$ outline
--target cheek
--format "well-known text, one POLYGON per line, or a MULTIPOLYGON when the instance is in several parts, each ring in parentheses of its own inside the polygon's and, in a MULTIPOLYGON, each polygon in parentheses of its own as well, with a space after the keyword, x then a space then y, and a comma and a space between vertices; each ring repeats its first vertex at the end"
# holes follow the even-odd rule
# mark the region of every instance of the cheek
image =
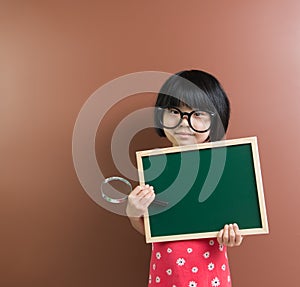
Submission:
POLYGON ((178 144, 173 134, 173 130, 168 130, 170 129, 165 130, 164 128, 164 130, 166 137, 170 142, 170 144, 171 142, 173 146, 177 146, 178 144))
POLYGON ((203 143, 207 140, 209 136, 209 132, 205 132, 207 133, 204 133, 200 134, 202 133, 197 133, 196 135, 196 139, 197 143, 203 143))

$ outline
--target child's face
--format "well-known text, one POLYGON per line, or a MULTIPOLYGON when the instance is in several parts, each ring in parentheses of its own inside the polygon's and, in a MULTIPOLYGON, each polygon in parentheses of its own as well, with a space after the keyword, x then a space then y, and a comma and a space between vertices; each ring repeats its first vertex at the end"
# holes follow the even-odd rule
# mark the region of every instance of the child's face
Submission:
MULTIPOLYGON (((173 129, 164 129, 166 136, 173 146, 181 146, 186 145, 197 144, 202 143, 206 141, 209 135, 209 131, 203 133, 199 133, 192 130, 189 125, 188 121, 186 117, 184 117, 180 125, 177 127, 173 129)), ((187 106, 180 106, 179 109, 183 112, 188 112, 188 113, 193 111, 194 110, 187 106)))

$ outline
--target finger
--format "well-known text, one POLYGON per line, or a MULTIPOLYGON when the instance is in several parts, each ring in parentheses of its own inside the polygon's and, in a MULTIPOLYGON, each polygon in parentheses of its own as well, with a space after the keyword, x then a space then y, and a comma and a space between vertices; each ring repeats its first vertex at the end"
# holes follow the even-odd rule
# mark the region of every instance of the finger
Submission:
POLYGON ((154 190, 148 190, 148 191, 144 196, 140 198, 140 204, 144 205, 148 207, 153 200, 154 200, 155 196, 154 190))
POLYGON ((217 236, 217 240, 219 244, 223 244, 223 240, 222 236, 223 238, 224 229, 223 229, 219 231, 217 236))
POLYGON ((152 202, 153 202, 154 198, 153 199, 151 198, 148 200, 143 202, 141 205, 144 210, 147 211, 147 210, 152 202))
POLYGON ((147 184, 148 185, 142 185, 140 191, 136 194, 138 195, 145 196, 148 192, 153 191, 153 187, 147 184))
POLYGON ((146 196, 147 196, 148 193, 149 195, 150 190, 148 189, 144 189, 140 190, 140 191, 136 196, 137 198, 141 199, 146 196))
POLYGON ((229 228, 229 239, 228 246, 234 246, 235 244, 236 236, 235 231, 232 223, 231 225, 230 223, 229 228))
POLYGON ((151 203, 147 203, 150 201, 151 202, 154 198, 154 191, 153 187, 147 186, 145 186, 145 189, 140 190, 138 194, 134 195, 134 201, 139 205, 143 206, 145 205, 147 206, 151 203))
POLYGON ((140 193, 141 191, 147 189, 152 188, 154 188, 148 185, 149 184, 145 185, 146 184, 142 185, 139 185, 134 188, 130 194, 132 195, 136 195, 140 193))
POLYGON ((140 199, 144 196, 145 196, 147 192, 144 190, 143 190, 141 186, 138 186, 129 194, 128 199, 129 202, 135 205, 139 204, 140 199))
POLYGON ((223 244, 227 245, 229 241, 229 227, 227 223, 224 227, 224 230, 222 238, 223 240, 223 244))
POLYGON ((146 188, 145 186, 138 186, 130 193, 129 197, 132 199, 134 199, 138 200, 142 198, 148 194, 149 192, 153 190, 153 188, 148 188, 150 187, 146 188))
POLYGON ((153 191, 154 190, 153 186, 147 185, 143 185, 145 186, 141 186, 141 191, 139 192, 144 191, 153 191))
POLYGON ((143 186, 141 185, 139 185, 135 187, 130 194, 130 196, 136 196, 142 189, 143 191, 143 186))
POLYGON ((154 191, 153 187, 148 186, 147 188, 143 189, 139 192, 137 196, 138 196, 140 200, 148 199, 148 198, 153 196, 154 192, 154 191))
POLYGON ((128 197, 127 214, 131 217, 139 217, 145 214, 149 205, 154 199, 154 191, 151 189, 147 190, 149 191, 145 190, 141 193, 138 195, 132 195, 132 194, 128 197))
POLYGON ((238 225, 235 223, 234 222, 233 226, 235 234, 235 245, 238 246, 242 243, 243 237, 240 232, 238 225))

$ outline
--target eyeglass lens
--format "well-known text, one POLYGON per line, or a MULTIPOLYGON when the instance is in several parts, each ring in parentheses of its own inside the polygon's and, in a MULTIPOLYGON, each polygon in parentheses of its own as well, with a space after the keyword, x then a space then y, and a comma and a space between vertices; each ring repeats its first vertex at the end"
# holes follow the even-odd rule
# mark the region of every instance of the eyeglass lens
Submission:
POLYGON ((190 127, 196 131, 205 131, 209 129, 211 124, 211 117, 210 112, 197 110, 190 113, 184 113, 179 110, 180 109, 174 108, 165 108, 167 109, 163 109, 162 123, 163 127, 168 128, 170 129, 175 128, 180 124, 183 119, 183 118, 186 114, 190 127))

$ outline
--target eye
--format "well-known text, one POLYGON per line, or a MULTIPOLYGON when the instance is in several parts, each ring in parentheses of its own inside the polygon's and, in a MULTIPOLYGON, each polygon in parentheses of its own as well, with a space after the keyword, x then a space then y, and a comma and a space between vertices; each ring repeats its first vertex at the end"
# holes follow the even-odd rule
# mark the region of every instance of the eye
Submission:
POLYGON ((169 108, 168 110, 170 114, 175 115, 181 114, 179 112, 179 111, 173 108, 169 108))
POLYGON ((195 111, 193 115, 197 117, 207 117, 208 115, 208 113, 203 111, 195 111))

